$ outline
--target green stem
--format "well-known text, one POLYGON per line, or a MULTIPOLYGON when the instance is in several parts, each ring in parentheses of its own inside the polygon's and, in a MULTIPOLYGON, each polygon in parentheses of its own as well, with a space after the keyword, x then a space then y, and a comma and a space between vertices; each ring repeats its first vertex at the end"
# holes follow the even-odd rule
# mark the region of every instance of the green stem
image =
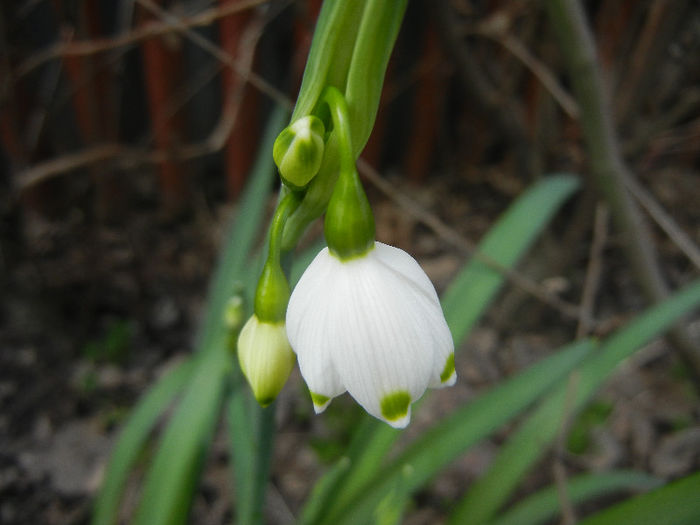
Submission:
POLYGON ((355 160, 352 149, 352 137, 349 119, 349 110, 345 98, 338 89, 332 86, 328 86, 324 91, 321 98, 329 107, 334 129, 338 138, 338 146, 340 158, 340 170, 341 174, 356 171, 355 160))
MULTIPOLYGON (((589 153, 595 185, 608 201, 617 227, 622 234, 623 244, 630 267, 648 299, 653 303, 660 302, 668 295, 668 289, 661 272, 648 229, 638 208, 625 187, 625 177, 630 175, 621 155, 618 141, 611 119, 610 105, 597 60, 594 41, 579 2, 575 0, 547 0, 546 7, 568 66, 578 104, 581 110, 580 121, 584 137, 589 153)), ((677 349, 696 377, 700 379, 700 347, 694 343, 684 328, 678 325, 671 331, 672 339, 677 349)))
POLYGON ((291 191, 283 196, 276 210, 271 222, 269 240, 269 248, 267 260, 271 260, 278 264, 280 263, 282 248, 282 236, 285 224, 288 218, 298 206, 301 201, 295 192, 291 191))

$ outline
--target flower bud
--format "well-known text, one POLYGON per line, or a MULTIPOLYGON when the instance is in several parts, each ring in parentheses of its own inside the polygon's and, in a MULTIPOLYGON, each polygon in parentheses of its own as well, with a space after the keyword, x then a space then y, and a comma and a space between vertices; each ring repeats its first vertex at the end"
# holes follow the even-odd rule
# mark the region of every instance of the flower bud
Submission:
POLYGON ((275 323, 261 321, 254 314, 246 323, 241 332, 238 341, 238 355, 240 367, 250 386, 258 403, 264 407, 273 402, 286 382, 294 364, 295 357, 287 338, 285 325, 284 321, 275 323))
POLYGON ((324 153, 324 140, 325 128, 320 119, 314 116, 308 115, 297 120, 282 131, 277 138, 273 147, 273 157, 283 181, 294 189, 304 188, 318 172, 320 168, 324 153))
POLYGON ((244 318, 244 301, 242 296, 238 294, 231 296, 226 305, 224 311, 224 323, 229 330, 237 330, 243 322, 244 318))

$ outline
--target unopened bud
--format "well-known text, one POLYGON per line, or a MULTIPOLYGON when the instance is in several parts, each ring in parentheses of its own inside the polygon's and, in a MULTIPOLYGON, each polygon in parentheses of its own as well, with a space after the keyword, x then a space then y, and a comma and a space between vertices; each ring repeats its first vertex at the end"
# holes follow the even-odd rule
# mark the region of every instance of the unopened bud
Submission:
POLYGON ((228 301, 225 307, 224 314, 224 323, 229 330, 237 330, 243 324, 245 310, 243 297, 240 295, 233 295, 228 301))
POLYGON ((323 124, 319 118, 310 115, 298 119, 280 133, 273 146, 273 158, 285 183, 295 189, 303 188, 310 182, 320 169, 324 153, 324 139, 325 129, 323 124))
POLYGON ((286 382, 294 364, 294 354, 288 341, 284 322, 272 323, 261 321, 254 314, 246 323, 241 332, 238 341, 238 355, 240 367, 248 382, 258 403, 264 407, 273 402, 286 382))

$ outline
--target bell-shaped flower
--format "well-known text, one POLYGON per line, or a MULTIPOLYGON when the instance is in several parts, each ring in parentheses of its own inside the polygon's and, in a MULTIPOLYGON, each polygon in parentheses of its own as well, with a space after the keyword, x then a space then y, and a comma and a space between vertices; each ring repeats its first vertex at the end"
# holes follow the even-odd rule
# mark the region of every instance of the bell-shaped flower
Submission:
POLYGON ((307 269, 292 293, 287 311, 287 333, 292 349, 296 352, 301 372, 309 388, 316 413, 322 412, 334 397, 346 391, 369 413, 396 428, 404 428, 410 421, 411 403, 421 397, 427 387, 451 386, 456 380, 454 364, 454 344, 434 287, 417 262, 404 251, 376 241, 365 253, 343 258, 326 248, 321 251, 307 269))

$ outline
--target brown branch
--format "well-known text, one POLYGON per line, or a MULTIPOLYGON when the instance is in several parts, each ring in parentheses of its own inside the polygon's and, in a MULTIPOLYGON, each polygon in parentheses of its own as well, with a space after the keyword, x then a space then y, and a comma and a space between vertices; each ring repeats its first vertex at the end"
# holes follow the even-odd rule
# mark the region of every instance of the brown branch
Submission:
POLYGON ((625 176, 625 183, 627 188, 657 224, 686 256, 699 271, 700 269, 700 250, 689 235, 680 227, 651 194, 637 181, 631 177, 625 176))
POLYGON ((182 24, 180 18, 165 10, 150 0, 137 0, 139 4, 149 10, 171 26, 175 31, 182 34, 188 39, 213 56, 218 60, 242 76, 252 85, 280 105, 292 108, 292 104, 288 97, 282 92, 270 84, 264 79, 250 70, 250 66, 232 57, 218 46, 214 44, 209 40, 190 28, 182 24))
MULTIPOLYGON (((648 299, 654 303, 661 301, 668 295, 668 288, 662 276, 648 229, 635 203, 625 186, 625 178, 631 176, 621 156, 618 141, 611 120, 609 96, 605 90, 597 59, 593 37, 587 24, 583 10, 577 0, 547 0, 546 5, 551 21, 567 64, 581 112, 580 122, 591 162, 591 169, 597 189, 606 197, 617 228, 621 233, 629 265, 648 299)), ((670 334, 677 349, 696 377, 700 379, 700 348, 681 325, 677 325, 670 334)))
MULTIPOLYGON (((15 181, 16 188, 21 192, 34 185, 54 177, 77 169, 89 167, 99 163, 109 162, 119 167, 126 168, 148 164, 155 164, 168 160, 183 161, 199 157, 219 151, 224 145, 236 121, 245 83, 241 84, 232 96, 234 102, 228 105, 218 122, 207 138, 202 141, 183 145, 174 150, 153 150, 114 143, 102 144, 56 158, 31 167, 17 174, 15 181)), ((258 20, 251 23, 246 32, 240 62, 243 68, 243 78, 248 79, 255 49, 263 28, 262 21, 258 20)), ((291 101, 285 97, 286 104, 291 106, 291 101)))
POLYGON ((206 26, 221 18, 234 13, 253 8, 259 5, 269 2, 269 0, 242 0, 238 2, 221 7, 211 8, 190 17, 177 19, 177 22, 166 21, 148 23, 125 34, 112 38, 104 38, 81 41, 60 42, 31 56, 17 68, 16 73, 18 77, 24 76, 48 61, 69 56, 85 56, 97 54, 123 47, 132 45, 141 41, 176 31, 194 27, 206 26))
POLYGON ((500 44, 522 63, 538 80, 560 106, 565 113, 573 119, 577 119, 579 112, 578 105, 571 95, 558 83, 553 73, 548 69, 546 65, 531 53, 518 38, 507 32, 507 28, 502 25, 494 24, 481 24, 475 34, 484 36, 500 44))
POLYGON ((581 300, 580 309, 582 314, 577 328, 576 335, 577 339, 582 338, 590 332, 592 323, 595 297, 599 287, 602 270, 602 253, 607 239, 607 235, 609 214, 607 206, 603 203, 599 203, 596 210, 593 233, 593 238, 590 246, 588 266, 586 272, 581 300))

